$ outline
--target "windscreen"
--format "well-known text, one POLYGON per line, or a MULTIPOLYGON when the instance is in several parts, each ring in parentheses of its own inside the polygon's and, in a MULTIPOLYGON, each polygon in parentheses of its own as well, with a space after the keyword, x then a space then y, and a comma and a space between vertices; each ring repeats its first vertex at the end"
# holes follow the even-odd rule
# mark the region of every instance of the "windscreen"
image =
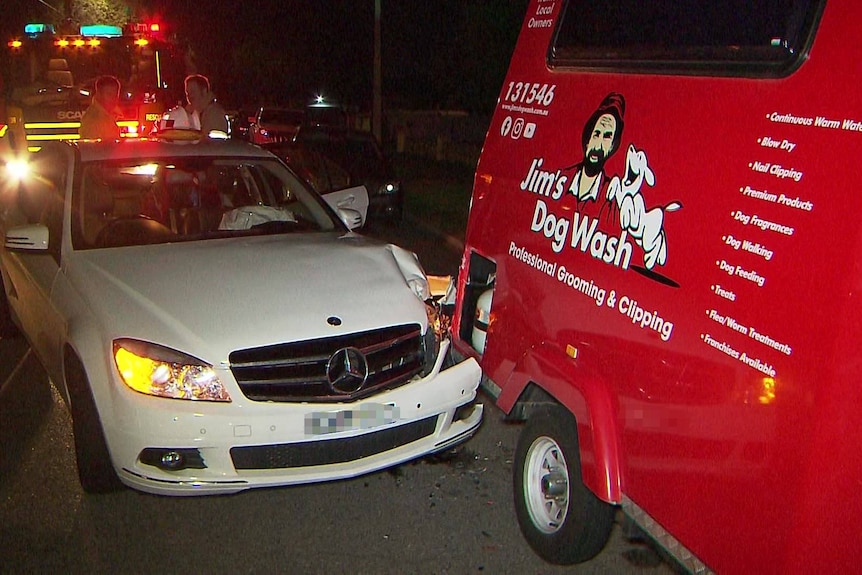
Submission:
POLYGON ((76 250, 184 241, 200 241, 241 236, 324 232, 344 229, 318 195, 305 186, 293 173, 277 160, 246 158, 180 157, 149 160, 115 160, 85 163, 73 197, 73 244, 76 250))

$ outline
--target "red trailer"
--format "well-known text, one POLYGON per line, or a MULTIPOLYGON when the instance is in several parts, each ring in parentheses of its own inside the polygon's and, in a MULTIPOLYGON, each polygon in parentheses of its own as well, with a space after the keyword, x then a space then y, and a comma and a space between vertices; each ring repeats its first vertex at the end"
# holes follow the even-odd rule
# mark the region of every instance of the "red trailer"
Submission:
POLYGON ((515 458, 515 503, 523 533, 537 552, 553 563, 581 562, 601 551, 619 507, 691 570, 727 573, 832 573, 857 571, 862 560, 860 487, 862 387, 856 380, 862 366, 862 268, 860 264, 862 196, 856 188, 857 163, 862 156, 862 45, 855 43, 862 6, 850 0, 651 2, 531 1, 477 168, 453 325, 456 349, 481 361, 486 387, 509 418, 527 420, 515 458))

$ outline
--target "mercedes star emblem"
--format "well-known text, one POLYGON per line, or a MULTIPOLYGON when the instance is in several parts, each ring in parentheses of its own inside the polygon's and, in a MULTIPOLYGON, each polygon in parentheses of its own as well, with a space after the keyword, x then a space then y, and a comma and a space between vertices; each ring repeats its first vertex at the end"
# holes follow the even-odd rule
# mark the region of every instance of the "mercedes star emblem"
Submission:
POLYGON ((368 378, 368 363, 362 352, 354 347, 346 347, 338 350, 332 354, 328 361, 326 368, 327 377, 332 390, 338 393, 352 393, 360 390, 368 378))

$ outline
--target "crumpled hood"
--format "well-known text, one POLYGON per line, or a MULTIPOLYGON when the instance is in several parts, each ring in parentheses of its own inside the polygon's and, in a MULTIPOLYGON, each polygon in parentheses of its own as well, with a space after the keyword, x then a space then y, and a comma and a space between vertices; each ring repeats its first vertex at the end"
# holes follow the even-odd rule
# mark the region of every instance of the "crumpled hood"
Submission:
POLYGON ((232 350, 283 342, 319 338, 403 323, 426 323, 425 307, 409 288, 392 251, 412 257, 408 252, 355 235, 319 234, 267 236, 82 251, 70 256, 76 259, 70 283, 92 299, 86 302, 104 326, 112 325, 108 338, 129 337, 155 342, 196 356, 213 364, 225 361, 232 350))

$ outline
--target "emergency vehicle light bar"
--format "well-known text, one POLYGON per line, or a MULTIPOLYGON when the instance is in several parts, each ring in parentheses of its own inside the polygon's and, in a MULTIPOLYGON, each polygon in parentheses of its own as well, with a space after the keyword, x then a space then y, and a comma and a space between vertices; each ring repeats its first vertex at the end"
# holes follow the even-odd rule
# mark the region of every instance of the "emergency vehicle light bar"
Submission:
POLYGON ((54 29, 53 25, 42 23, 30 23, 25 25, 24 32, 27 36, 34 36, 45 33, 54 34, 54 29))
POLYGON ((126 24, 126 30, 133 34, 159 34, 161 31, 161 27, 160 23, 154 22, 151 23, 137 22, 126 24))
POLYGON ((80 35, 83 36, 117 37, 122 37, 122 28, 117 26, 103 25, 99 25, 86 25, 80 27, 80 35))

